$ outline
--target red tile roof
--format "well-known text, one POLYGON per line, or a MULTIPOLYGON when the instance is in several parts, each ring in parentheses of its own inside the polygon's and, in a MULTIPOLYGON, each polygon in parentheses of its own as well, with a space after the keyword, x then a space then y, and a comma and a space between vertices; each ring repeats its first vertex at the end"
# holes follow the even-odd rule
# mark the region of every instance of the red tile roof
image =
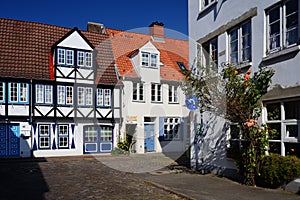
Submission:
MULTIPOLYGON (((49 52, 51 51, 51 47, 60 39, 68 33, 72 29, 33 22, 30 22, 0 18, 0 76, 5 77, 13 77, 35 79, 50 79, 49 60, 49 52)), ((112 56, 112 52, 110 38, 106 35, 98 33, 94 33, 85 31, 80 31, 91 43, 96 49, 98 53, 96 60, 98 65, 97 72, 97 77, 100 84, 115 84, 117 81, 114 65, 114 57, 112 56)))
POLYGON ((160 73, 161 79, 166 80, 181 80, 185 77, 181 73, 177 62, 183 62, 188 69, 188 58, 189 54, 188 41, 184 40, 175 39, 169 38, 164 38, 164 42, 157 42, 152 40, 150 35, 143 34, 123 31, 106 28, 106 32, 110 35, 113 51, 118 69, 121 76, 130 76, 137 77, 137 75, 132 64, 130 60, 130 56, 149 41, 160 51, 160 60, 164 65, 160 67, 160 73))

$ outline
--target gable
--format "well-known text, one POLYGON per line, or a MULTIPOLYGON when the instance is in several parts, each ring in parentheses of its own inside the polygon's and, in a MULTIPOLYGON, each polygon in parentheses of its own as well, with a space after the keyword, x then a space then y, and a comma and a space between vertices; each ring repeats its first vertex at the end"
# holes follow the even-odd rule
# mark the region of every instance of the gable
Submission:
POLYGON ((160 53, 156 47, 149 41, 150 42, 148 42, 143 46, 140 48, 141 53, 142 52, 146 52, 158 54, 160 53))
POLYGON ((93 50, 93 49, 83 37, 75 30, 75 31, 65 38, 60 42, 56 45, 59 47, 65 47, 78 49, 89 50, 93 50))

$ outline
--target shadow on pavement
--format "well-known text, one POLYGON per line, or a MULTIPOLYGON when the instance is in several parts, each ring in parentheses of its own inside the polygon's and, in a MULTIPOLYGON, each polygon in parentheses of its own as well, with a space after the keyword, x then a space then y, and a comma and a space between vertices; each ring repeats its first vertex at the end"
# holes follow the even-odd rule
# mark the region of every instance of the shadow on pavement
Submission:
POLYGON ((25 159, 17 158, 10 159, 6 158, 4 159, 0 159, 0 199, 44 199, 44 193, 50 190, 45 180, 41 170, 39 166, 39 162, 46 162, 45 158, 30 158, 25 159))

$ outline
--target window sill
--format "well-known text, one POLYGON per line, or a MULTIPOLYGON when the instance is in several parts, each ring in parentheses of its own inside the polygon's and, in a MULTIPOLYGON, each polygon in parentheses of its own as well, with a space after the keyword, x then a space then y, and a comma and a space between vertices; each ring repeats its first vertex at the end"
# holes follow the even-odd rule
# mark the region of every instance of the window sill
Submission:
POLYGON ((251 67, 252 66, 252 62, 248 61, 244 61, 246 62, 242 62, 231 65, 234 67, 236 67, 236 69, 242 69, 247 67, 251 67))
POLYGON ((178 105, 180 103, 178 102, 170 102, 167 104, 173 104, 178 105))
POLYGON ((139 100, 132 100, 132 102, 137 103, 145 103, 145 101, 139 100))
POLYGON ((282 50, 279 50, 275 52, 270 53, 262 59, 263 62, 272 60, 273 59, 283 56, 293 53, 298 52, 300 49, 300 45, 296 45, 296 46, 289 47, 282 50))
POLYGON ((162 101, 158 102, 160 101, 151 101, 151 103, 159 104, 163 104, 163 102, 162 101))

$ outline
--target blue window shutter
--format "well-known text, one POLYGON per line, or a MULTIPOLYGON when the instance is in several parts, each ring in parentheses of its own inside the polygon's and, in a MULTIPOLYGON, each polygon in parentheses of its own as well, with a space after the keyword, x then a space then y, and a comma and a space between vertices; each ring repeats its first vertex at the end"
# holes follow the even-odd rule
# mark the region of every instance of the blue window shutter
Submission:
POLYGON ((164 117, 159 117, 159 141, 165 140, 164 139, 164 117))

